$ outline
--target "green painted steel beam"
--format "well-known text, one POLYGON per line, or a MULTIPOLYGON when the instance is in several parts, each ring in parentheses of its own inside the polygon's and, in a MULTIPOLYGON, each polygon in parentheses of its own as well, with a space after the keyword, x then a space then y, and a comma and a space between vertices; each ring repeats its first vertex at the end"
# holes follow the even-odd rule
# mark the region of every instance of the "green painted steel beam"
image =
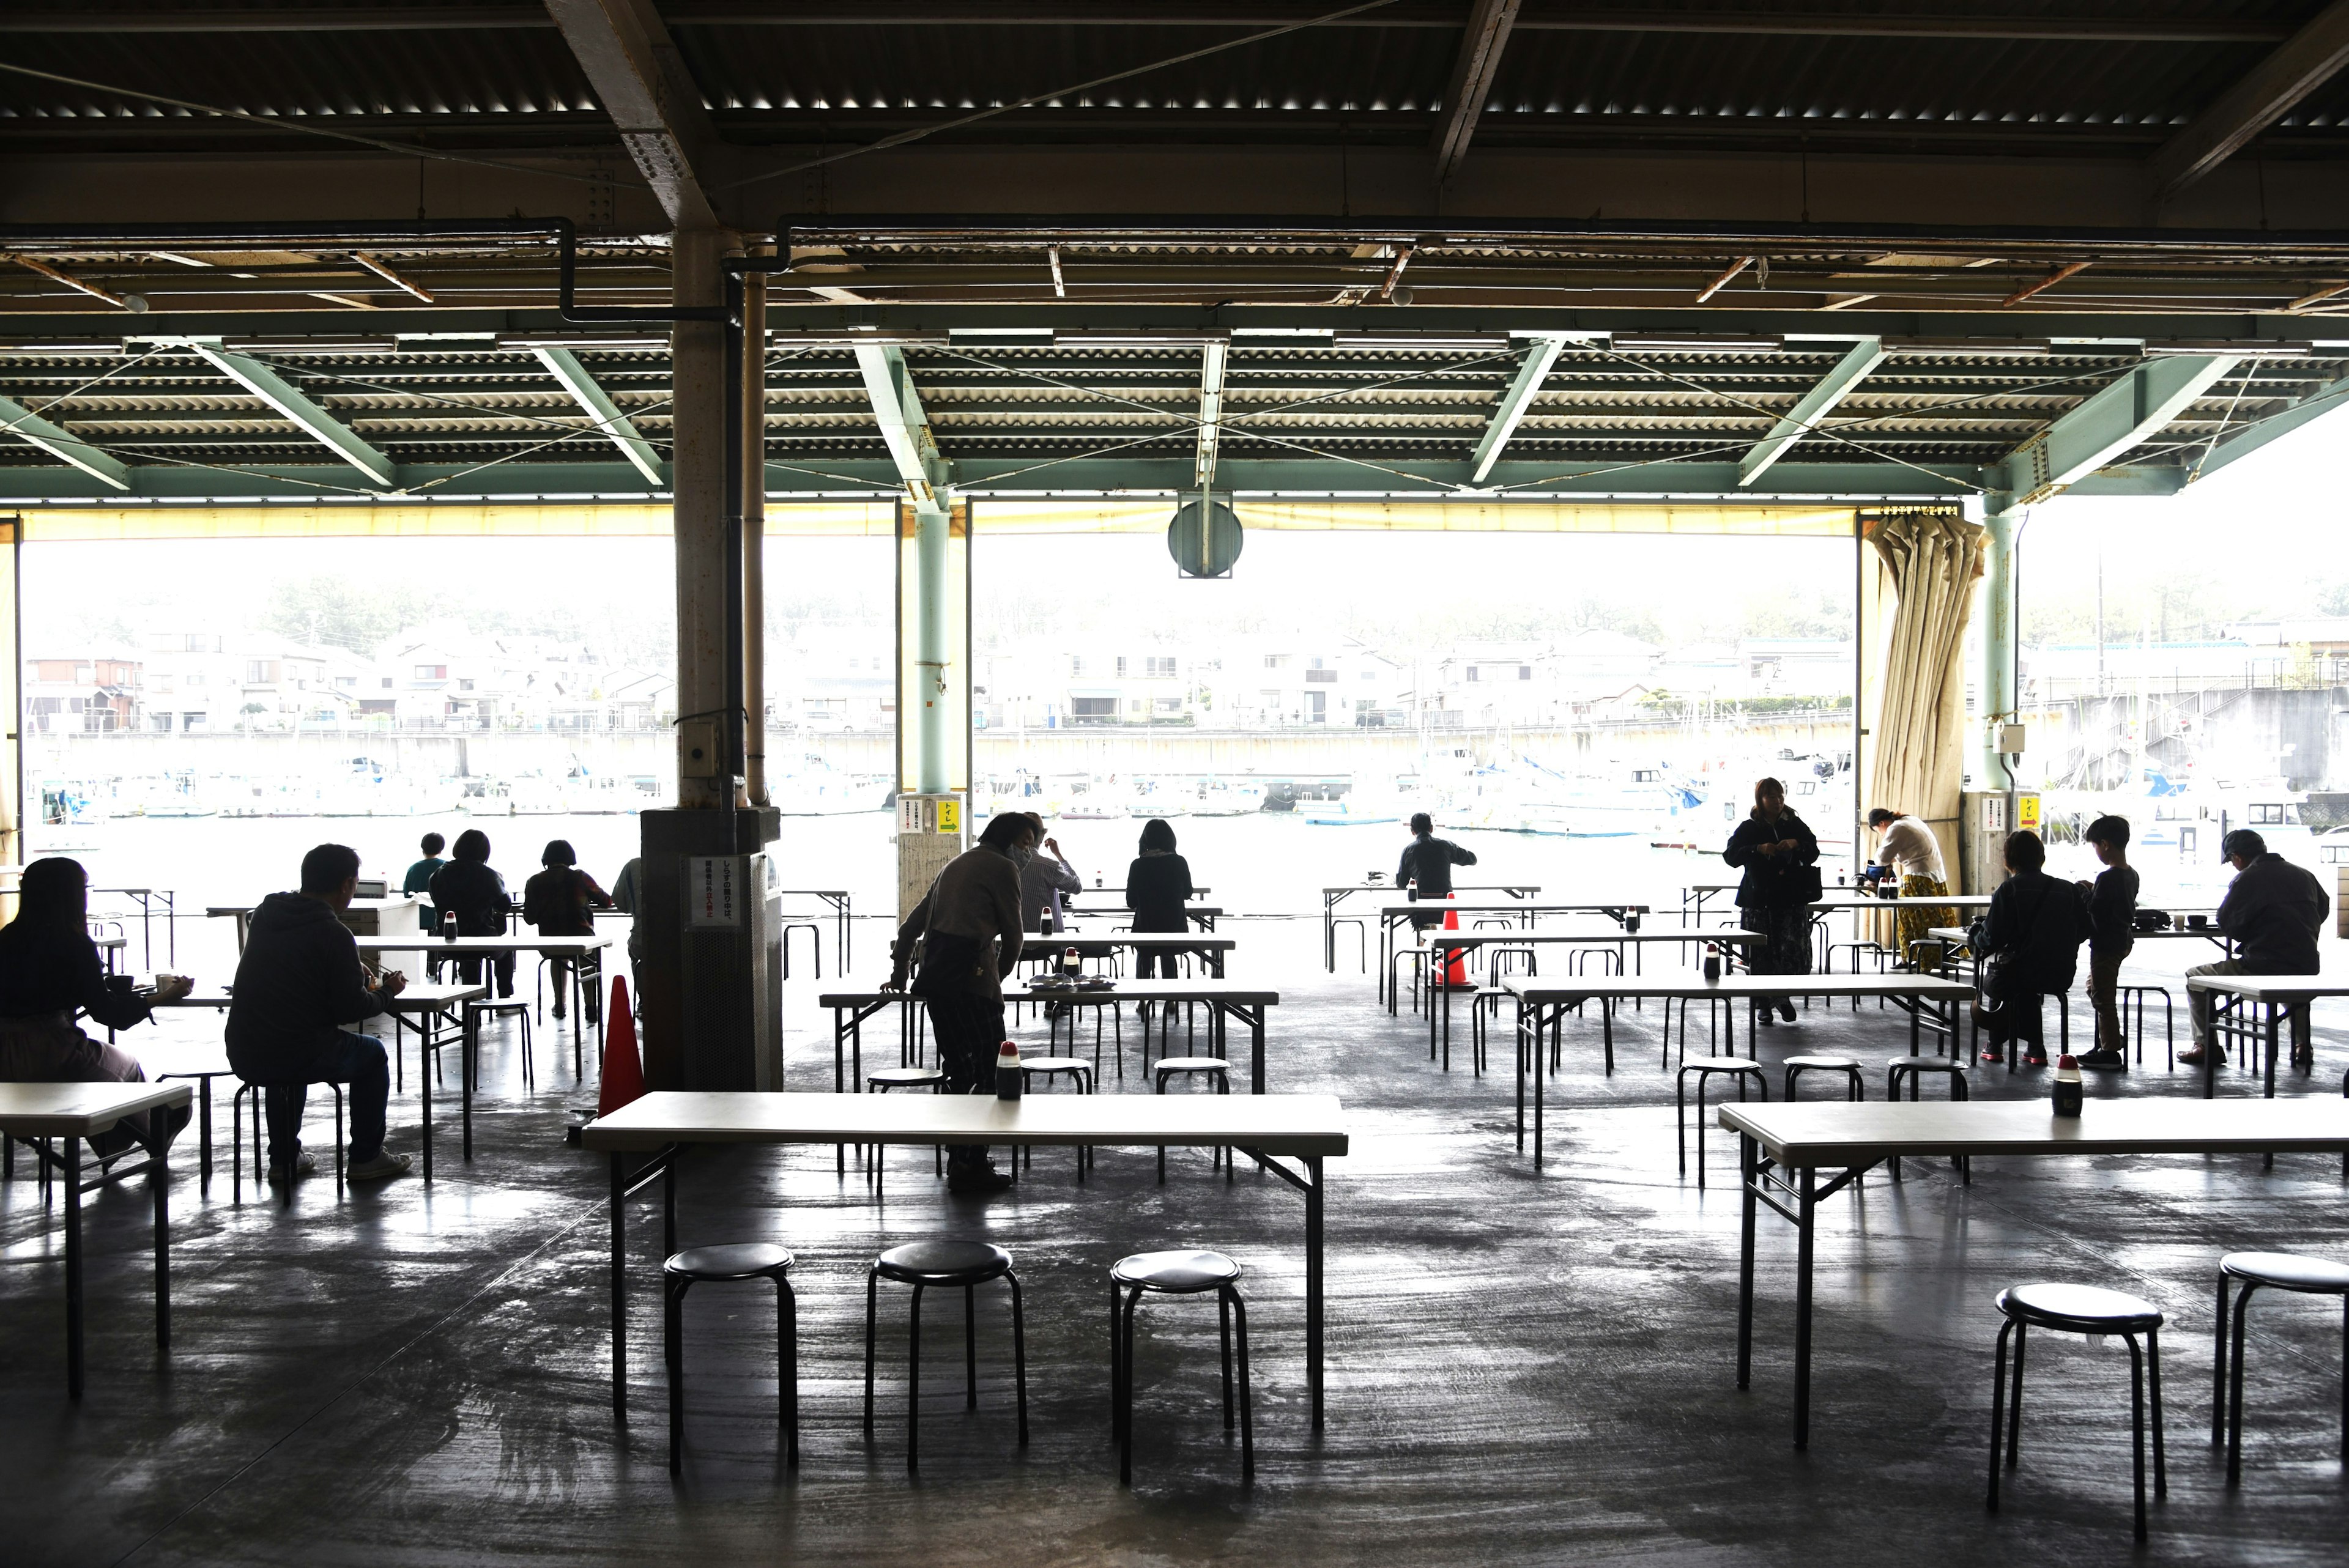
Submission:
POLYGON ((2011 504, 2030 504, 2065 490, 2159 432, 2240 362, 2240 356, 2177 355, 2147 359, 2058 418, 2013 451, 1997 469, 1992 489, 2012 499, 2011 504))
POLYGON ((668 482, 658 453, 568 349, 541 346, 530 351, 547 370, 595 420, 595 425, 620 450, 623 456, 649 483, 659 487, 668 482))
POLYGON ((1775 424, 1768 435, 1744 456, 1740 464, 1741 484, 1749 486, 1760 478, 1802 438, 1812 433, 1832 410, 1888 356, 1881 338, 1868 337, 1859 339, 1838 363, 1775 424))
POLYGON ((98 447, 86 441, 36 414, 16 400, 0 396, 0 428, 67 464, 106 489, 125 492, 131 488, 127 466, 98 447))
POLYGON ((2197 479, 2205 478, 2316 420, 2349 405, 2349 377, 2334 381, 2277 414, 2219 439, 2205 454, 2190 454, 2187 469, 2197 479))
POLYGON ((1517 370, 1471 456, 1472 477, 1480 483, 1491 471, 1532 404, 1567 341, 1553 335, 1534 337, 1525 350, 1517 370))
POLYGON ((344 456, 353 467, 387 488, 395 487, 395 464, 389 457, 359 438, 269 366, 251 356, 206 344, 192 344, 193 351, 322 444, 344 456))
POLYGON ((859 345, 854 349, 881 435, 889 450, 899 482, 917 507, 938 509, 954 485, 954 469, 939 449, 901 347, 883 345, 859 345))

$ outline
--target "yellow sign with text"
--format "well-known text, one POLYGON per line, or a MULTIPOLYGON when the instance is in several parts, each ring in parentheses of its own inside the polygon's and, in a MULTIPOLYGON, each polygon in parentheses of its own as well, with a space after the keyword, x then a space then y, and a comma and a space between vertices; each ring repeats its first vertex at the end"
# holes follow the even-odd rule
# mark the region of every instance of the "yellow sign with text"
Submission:
POLYGON ((2017 826, 2020 830, 2037 832, 2041 830, 2041 798, 2034 794, 2023 794, 2017 797, 2017 826))
POLYGON ((940 799, 936 804, 936 831, 945 834, 957 833, 960 830, 959 820, 959 801, 952 799, 940 799))

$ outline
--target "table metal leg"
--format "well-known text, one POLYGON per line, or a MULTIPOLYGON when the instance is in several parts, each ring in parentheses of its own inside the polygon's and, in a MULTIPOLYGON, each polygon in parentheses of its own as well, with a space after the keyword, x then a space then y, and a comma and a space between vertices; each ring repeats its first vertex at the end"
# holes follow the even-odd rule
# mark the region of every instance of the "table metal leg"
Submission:
MULTIPOLYGON (((153 1208, 155 1286, 156 1299, 156 1341, 159 1351, 170 1349, 170 1294, 167 1161, 160 1142, 150 1152, 148 1176, 153 1208)), ((160 1109, 150 1116, 161 1116, 160 1109)))
POLYGON ((212 1104, 210 1086, 212 1078, 207 1075, 198 1079, 202 1094, 200 1111, 200 1196, 208 1197, 212 1169, 212 1104))
POLYGON ((429 1184, 433 1179, 432 1096, 433 1060, 429 1035, 419 1029, 419 1068, 420 1136, 423 1181, 429 1184))
POLYGON ((79 1136, 67 1133, 60 1140, 62 1147, 57 1173, 63 1188, 67 1233, 66 1246, 67 1370, 69 1398, 79 1400, 84 1388, 84 1269, 79 1171, 79 1136))
POLYGON ((1306 1192, 1308 1373, 1314 1429, 1319 1430, 1324 1427, 1324 1336, 1325 1332, 1324 1207, 1324 1160, 1319 1154, 1303 1157, 1311 1181, 1306 1192))
POLYGON ((1267 1092, 1266 1077, 1266 1010, 1259 1006, 1251 1010, 1249 1016, 1252 1058, 1251 1069, 1252 1093, 1261 1095, 1267 1092))
POLYGON ((2266 1016, 2265 1041, 2267 1055, 2265 1072, 2265 1097, 2273 1099, 2275 1093, 2275 1078, 2281 1039, 2280 1025, 2286 1006, 2273 1002, 2267 1002, 2262 1005, 2266 1016))
POLYGON ((1754 1308, 1754 1259, 1760 1173, 1758 1144, 1750 1133, 1739 1132, 1742 1172, 1740 1281, 1736 1387, 1743 1391, 1750 1386, 1754 1308))
MULTIPOLYGON (((1543 1046, 1537 1023, 1532 1073, 1535 1093, 1535 1165, 1537 1172, 1544 1163, 1544 1119, 1546 1063, 1542 1060, 1543 1046)), ((1563 1009, 1562 1006, 1557 1009, 1557 1015, 1562 1016, 1563 1009)))
POLYGON ((1524 1152, 1526 1131, 1526 1096, 1525 1092, 1526 1051, 1526 1014, 1525 1001, 1520 995, 1516 999, 1516 1011, 1515 1024, 1516 1053, 1516 1141, 1517 1153, 1524 1152))
POLYGON ((626 1181, 623 1153, 615 1150, 609 1157, 610 1224, 610 1290, 613 1412, 616 1419, 625 1422, 626 1412, 626 1298, 625 1277, 626 1248, 626 1181))
POLYGON ((1807 1166, 1799 1171, 1795 1415, 1795 1448, 1806 1449, 1808 1438, 1813 1295, 1813 1275, 1816 1171, 1807 1166))
POLYGON ((477 1013, 468 1011, 460 1024, 460 1081, 462 1085, 461 1117, 462 1134, 461 1153, 463 1161, 469 1163, 472 1157, 472 1135, 471 1116, 474 1088, 479 1071, 477 1013))

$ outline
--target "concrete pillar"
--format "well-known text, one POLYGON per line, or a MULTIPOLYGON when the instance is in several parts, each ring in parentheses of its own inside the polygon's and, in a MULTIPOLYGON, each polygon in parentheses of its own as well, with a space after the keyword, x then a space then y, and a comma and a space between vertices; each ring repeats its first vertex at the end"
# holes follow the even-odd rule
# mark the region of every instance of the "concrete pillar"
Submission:
MULTIPOLYGON (((766 709, 763 583, 765 459, 764 453, 766 274, 753 272, 743 275, 740 371, 740 481, 743 684, 745 715, 744 774, 748 803, 755 808, 770 805, 766 764, 766 709)), ((759 247, 751 253, 754 256, 772 255, 771 247, 759 247)))
MULTIPOLYGON (((673 325, 673 440, 672 470, 678 664, 678 807, 688 810, 728 807, 733 803, 732 748, 729 743, 730 614, 740 614, 729 591, 728 467, 726 327, 716 321, 680 321, 673 325)), ((729 235, 720 230, 678 232, 672 254, 673 299, 679 308, 719 305, 724 297, 720 264, 729 235)))
MULTIPOLYGON (((0 739, 0 866, 19 867, 25 864, 23 739, 24 717, 22 685, 24 670, 21 633, 21 519, 0 519, 0 654, 8 659, 7 670, 0 676, 0 712, 5 716, 5 739, 0 739)), ((14 919, 16 910, 16 872, 0 872, 0 923, 14 919)))
MULTIPOLYGON (((769 896, 766 847, 779 836, 776 813, 736 804, 743 734, 735 695, 745 645, 744 595, 737 587, 743 545, 732 524, 743 477, 739 429, 730 423, 730 405, 742 390, 740 371, 728 357, 729 325, 715 320, 677 322, 673 328, 673 503, 678 656, 678 808, 643 813, 638 935, 643 1057, 647 1084, 657 1089, 748 1090, 781 1088, 778 936, 780 903, 769 896)), ((675 234, 672 255, 673 298, 680 310, 724 304, 722 260, 736 236, 714 230, 675 234)))

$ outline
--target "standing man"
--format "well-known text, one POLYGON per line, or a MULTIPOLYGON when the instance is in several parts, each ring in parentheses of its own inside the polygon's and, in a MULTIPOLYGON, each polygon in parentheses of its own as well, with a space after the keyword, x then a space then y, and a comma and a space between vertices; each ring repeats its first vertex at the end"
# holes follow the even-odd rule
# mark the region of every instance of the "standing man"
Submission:
MULTIPOLYGON (((1898 876, 1898 892, 1902 898, 1947 896, 1945 866, 1935 837, 1927 824, 1909 814, 1878 806, 1868 812, 1868 825, 1880 835, 1878 862, 1892 868, 1898 876)), ((1926 939, 1930 929, 1958 924, 1954 911, 1949 907, 1903 907, 1897 912, 1897 953, 1901 963, 1914 962, 1913 944, 1926 939)))
MULTIPOLYGON (((2222 841, 2222 856, 2239 872, 2218 910, 2217 925, 2236 945, 2238 957, 2188 969, 2187 975, 2312 975, 2319 971, 2318 934, 2331 907, 2328 896, 2313 874, 2267 851, 2262 837, 2250 829, 2230 831, 2222 841)), ((2220 1063, 2227 1057, 2214 1039, 2214 994, 2189 990, 2196 1044, 2178 1059, 2198 1066, 2213 1051, 2220 1063)), ((2289 1010, 2294 1068, 2304 1072, 2313 1068, 2310 1008, 2303 1003, 2289 1010)))
MULTIPOLYGON (((1414 900, 1448 901, 1453 892, 1451 868, 1454 865, 1474 865, 1478 861, 1475 854, 1449 841, 1433 837, 1431 815, 1422 811, 1412 816, 1409 826, 1413 837, 1402 851, 1394 879, 1398 890, 1415 884, 1414 900)), ((1412 917, 1414 929, 1423 930, 1442 924, 1443 912, 1412 917)))
POLYGON ((353 934, 339 918, 356 893, 360 858, 346 845, 324 844, 313 849, 302 861, 300 891, 272 894, 254 911, 224 1032, 230 1063, 242 1079, 265 1086, 271 1182, 286 1182, 316 1171, 316 1161, 301 1149, 299 1136, 308 1083, 338 1082, 349 1085, 349 1180, 355 1182, 398 1176, 409 1168, 410 1157, 384 1150, 389 1078, 387 1056, 378 1040, 344 1029, 378 1013, 380 999, 399 995, 405 979, 396 972, 376 978, 360 962, 353 934))
POLYGON ((2132 832, 2127 819, 2106 814, 2092 822, 2084 836, 2106 868, 2092 884, 2083 880, 2077 885, 2089 895, 2090 934, 2090 998, 2095 1019, 2095 1047, 2077 1059, 2081 1068, 2127 1071, 2126 1044, 2117 1006, 2117 984, 2120 967, 2133 951, 2135 910, 2140 883, 2138 874, 2127 864, 2127 847, 2132 832))
MULTIPOLYGON (((901 926, 892 948, 893 969, 884 990, 904 990, 917 939, 922 943, 922 961, 911 989, 926 1005, 949 1094, 992 1092, 992 1068, 1006 1026, 1001 981, 1014 970, 1021 949, 1020 873, 1031 858, 1040 834, 1035 820, 1024 813, 1006 812, 993 816, 976 847, 949 861, 901 926)), ((1013 1178, 995 1169, 983 1145, 949 1148, 949 1191, 988 1192, 1009 1187, 1013 1178)))

